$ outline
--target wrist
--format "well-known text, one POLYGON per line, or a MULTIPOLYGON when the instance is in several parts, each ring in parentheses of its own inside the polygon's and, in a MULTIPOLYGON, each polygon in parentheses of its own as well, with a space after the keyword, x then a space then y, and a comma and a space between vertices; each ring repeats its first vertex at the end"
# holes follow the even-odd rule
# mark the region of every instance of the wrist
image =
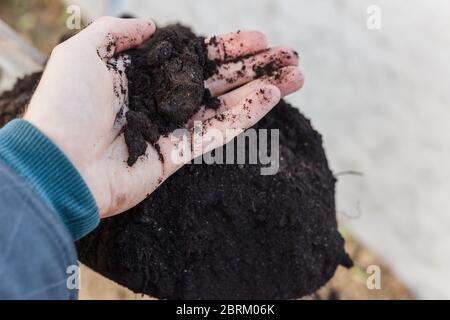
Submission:
POLYGON ((30 185, 44 199, 47 204, 66 226, 75 241, 94 229, 100 221, 96 203, 88 187, 79 173, 72 163, 58 147, 40 131, 28 122, 23 120, 14 120, 0 130, 0 158, 30 185))

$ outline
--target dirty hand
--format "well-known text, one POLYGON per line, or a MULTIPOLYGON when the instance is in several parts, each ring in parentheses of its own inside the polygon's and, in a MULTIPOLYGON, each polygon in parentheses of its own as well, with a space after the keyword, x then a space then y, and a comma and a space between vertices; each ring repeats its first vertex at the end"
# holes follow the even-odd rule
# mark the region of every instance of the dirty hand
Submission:
MULTIPOLYGON (((155 23, 138 19, 121 19, 106 17, 96 21, 75 36, 54 48, 41 81, 29 105, 24 118, 39 129, 58 145, 78 170, 95 198, 102 218, 124 212, 142 201, 182 165, 171 161, 171 154, 176 147, 171 137, 162 137, 158 143, 160 151, 149 145, 145 156, 132 167, 127 166, 128 151, 122 131, 124 123, 116 115, 126 106, 127 92, 127 80, 124 71, 128 62, 126 55, 116 56, 120 52, 140 45, 155 32, 155 23), (160 161, 160 156, 164 157, 165 161, 160 161)), ((218 37, 208 43, 209 59, 223 61, 216 75, 206 81, 205 85, 222 103, 218 110, 201 110, 191 119, 205 122, 202 133, 191 130, 192 135, 201 135, 211 130, 246 129, 254 125, 280 101, 281 97, 299 89, 303 84, 303 77, 297 68, 298 56, 292 49, 280 47, 268 50, 265 36, 258 32, 239 32, 218 37), (256 79, 258 66, 263 66, 275 59, 276 63, 270 66, 278 70, 277 74, 256 79), (248 57, 237 61, 233 58, 248 57), (228 80, 237 74, 232 81, 228 80), (229 58, 231 62, 223 62, 229 58)), ((201 152, 207 152, 222 145, 228 141, 216 141, 201 152)))

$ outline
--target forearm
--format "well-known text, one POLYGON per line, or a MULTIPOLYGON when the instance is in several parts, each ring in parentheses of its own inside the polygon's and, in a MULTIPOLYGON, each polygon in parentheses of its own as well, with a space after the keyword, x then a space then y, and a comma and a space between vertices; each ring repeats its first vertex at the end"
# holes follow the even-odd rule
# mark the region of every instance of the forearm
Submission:
POLYGON ((77 264, 77 258, 73 242, 95 228, 99 219, 97 209, 87 187, 75 169, 56 146, 36 129, 24 121, 14 121, 0 130, 0 292, 1 299, 75 299, 78 291, 67 288, 68 268, 77 264))

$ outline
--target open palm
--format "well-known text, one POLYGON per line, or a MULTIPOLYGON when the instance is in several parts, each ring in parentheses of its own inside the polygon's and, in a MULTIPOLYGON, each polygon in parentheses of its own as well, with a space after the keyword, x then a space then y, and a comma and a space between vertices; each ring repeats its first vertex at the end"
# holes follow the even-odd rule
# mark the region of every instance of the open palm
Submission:
MULTIPOLYGON (((137 19, 119 19, 106 17, 98 20, 75 36, 54 49, 41 81, 31 101, 24 118, 38 128, 58 145, 79 171, 94 196, 102 217, 114 215, 125 211, 136 205, 181 167, 182 163, 172 161, 171 155, 176 147, 171 136, 161 138, 158 144, 161 148, 158 152, 153 146, 149 145, 146 153, 132 168, 127 165, 128 152, 122 131, 125 121, 124 117, 116 117, 127 112, 127 81, 124 70, 129 62, 127 56, 115 54, 140 45, 155 32, 155 23, 137 19), (166 161, 160 160, 161 154, 166 161)), ((303 77, 297 68, 298 56, 292 49, 280 47, 267 50, 267 41, 263 34, 254 31, 229 34, 217 38, 215 45, 208 48, 209 58, 222 61, 217 74, 206 81, 205 86, 222 102, 218 110, 202 109, 189 121, 186 128, 200 139, 210 130, 247 129, 255 124, 278 103, 281 97, 299 89, 303 84, 303 77), (279 71, 277 76, 257 79, 254 66, 263 65, 269 61, 273 61, 275 56, 278 63, 276 67, 279 71), (191 128, 192 121, 203 121, 204 127, 199 134, 191 128), (226 81, 239 70, 246 70, 232 81, 226 81), (218 115, 227 120, 218 122, 218 115), (237 61, 232 58, 248 57, 237 61)), ((207 152, 222 145, 228 141, 216 141, 201 152, 207 152)))

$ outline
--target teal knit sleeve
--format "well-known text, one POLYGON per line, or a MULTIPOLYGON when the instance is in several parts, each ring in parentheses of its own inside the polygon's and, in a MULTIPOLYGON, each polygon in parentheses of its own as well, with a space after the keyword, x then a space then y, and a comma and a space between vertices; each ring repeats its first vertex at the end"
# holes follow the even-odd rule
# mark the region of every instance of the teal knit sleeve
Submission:
POLYGON ((14 120, 0 130, 0 157, 7 165, 32 186, 35 191, 41 196, 56 215, 60 218, 71 234, 74 240, 78 240, 95 229, 99 222, 99 212, 95 201, 88 187, 81 176, 71 162, 55 144, 35 127, 26 121, 22 120, 14 120))

